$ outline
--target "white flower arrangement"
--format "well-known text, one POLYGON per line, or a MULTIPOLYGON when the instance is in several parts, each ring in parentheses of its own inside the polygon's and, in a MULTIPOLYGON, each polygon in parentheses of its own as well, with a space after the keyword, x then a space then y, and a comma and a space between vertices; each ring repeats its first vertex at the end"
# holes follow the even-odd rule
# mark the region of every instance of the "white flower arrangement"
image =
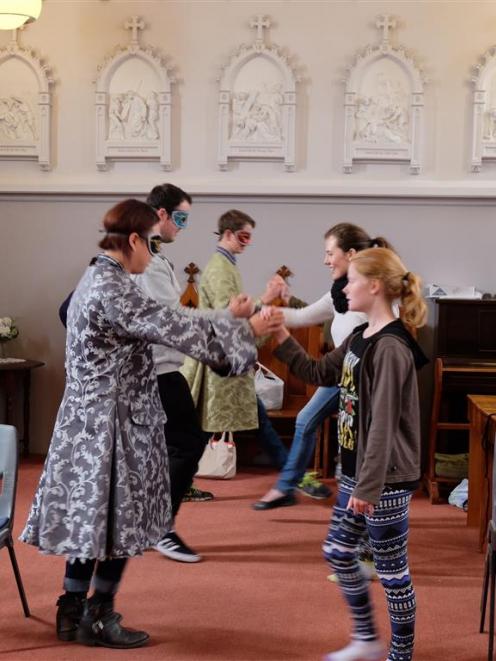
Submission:
POLYGON ((14 321, 11 317, 4 317, 0 319, 0 342, 6 342, 17 337, 19 333, 14 321))

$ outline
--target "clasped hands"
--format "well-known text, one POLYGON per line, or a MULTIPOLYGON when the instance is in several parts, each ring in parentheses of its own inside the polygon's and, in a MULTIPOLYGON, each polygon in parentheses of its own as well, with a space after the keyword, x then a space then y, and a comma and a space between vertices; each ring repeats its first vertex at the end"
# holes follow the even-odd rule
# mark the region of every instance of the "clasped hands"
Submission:
POLYGON ((286 330, 284 326, 284 316, 282 312, 279 308, 271 306, 264 306, 259 312, 255 313, 255 302, 251 297, 245 294, 239 294, 231 299, 228 307, 235 318, 247 318, 256 337, 279 334, 282 330, 286 330))
POLYGON ((232 298, 229 304, 229 308, 234 316, 240 318, 248 318, 253 331, 256 336, 260 336, 273 335, 278 343, 282 343, 289 334, 287 330, 284 326, 284 317, 280 308, 268 305, 277 298, 281 298, 286 305, 289 299, 289 287, 285 281, 281 276, 276 274, 268 281, 264 292, 260 298, 263 306, 260 312, 255 313, 255 303, 247 294, 241 294, 232 298))

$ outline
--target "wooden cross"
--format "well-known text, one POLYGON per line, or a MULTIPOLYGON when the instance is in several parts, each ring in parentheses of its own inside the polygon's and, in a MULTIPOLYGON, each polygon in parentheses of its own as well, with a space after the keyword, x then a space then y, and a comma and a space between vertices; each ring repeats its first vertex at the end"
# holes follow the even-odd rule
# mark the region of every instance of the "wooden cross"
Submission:
POLYGON ((253 19, 252 19, 249 26, 257 29, 257 33, 256 42, 263 42, 263 28, 269 28, 271 24, 269 19, 262 15, 258 15, 253 19))
POLYGON ((376 27, 383 30, 383 37, 382 39, 383 43, 387 43, 389 40, 389 30, 396 28, 396 21, 393 16, 387 15, 383 15, 378 17, 376 23, 376 27))
POLYGON ((137 16, 132 16, 124 25, 125 29, 129 29, 132 31, 131 42, 133 44, 138 44, 138 30, 142 30, 145 28, 145 24, 141 18, 137 16))
POLYGON ((187 282, 190 283, 194 283, 195 281, 195 275, 199 273, 201 271, 200 270, 196 264, 192 262, 191 262, 184 268, 184 272, 188 274, 188 277, 187 282))
POLYGON ((279 275, 285 280, 289 277, 293 276, 293 272, 285 265, 283 265, 275 272, 279 275))
POLYGON ((21 26, 12 30, 11 41, 11 45, 13 45, 17 47, 19 47, 19 32, 25 29, 25 25, 21 26))

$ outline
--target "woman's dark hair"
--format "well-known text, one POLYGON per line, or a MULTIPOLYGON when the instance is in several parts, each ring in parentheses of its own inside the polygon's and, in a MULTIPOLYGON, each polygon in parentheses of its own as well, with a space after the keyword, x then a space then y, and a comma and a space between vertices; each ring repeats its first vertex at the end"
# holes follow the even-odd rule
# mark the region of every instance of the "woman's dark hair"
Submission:
POLYGON ((371 238, 364 229, 356 225, 349 223, 339 223, 332 227, 325 233, 324 238, 335 237, 337 245, 340 249, 347 252, 352 249, 358 252, 365 249, 373 247, 379 247, 392 249, 391 245, 387 240, 382 237, 371 238))
POLYGON ((235 232, 243 228, 246 224, 250 224, 254 228, 256 224, 254 220, 247 214, 241 211, 235 209, 231 209, 220 216, 218 223, 218 233, 221 238, 225 231, 228 230, 235 232))
POLYGON ((159 221, 158 217, 154 209, 150 205, 135 199, 127 199, 117 204, 107 211, 103 219, 103 226, 107 233, 99 243, 99 247, 105 250, 120 250, 127 256, 131 251, 128 239, 129 235, 135 232, 142 236, 146 236, 154 225, 159 221))
POLYGON ((147 203, 155 209, 165 208, 169 216, 183 201, 187 201, 190 204, 192 204, 192 199, 190 195, 178 187, 168 183, 160 185, 154 187, 147 197, 147 203))

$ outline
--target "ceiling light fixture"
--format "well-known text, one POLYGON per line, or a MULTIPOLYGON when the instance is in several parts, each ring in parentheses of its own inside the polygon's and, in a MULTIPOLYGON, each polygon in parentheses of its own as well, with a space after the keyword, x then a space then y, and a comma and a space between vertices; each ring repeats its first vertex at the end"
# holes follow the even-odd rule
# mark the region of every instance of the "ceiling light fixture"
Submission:
POLYGON ((26 23, 35 21, 40 15, 42 7, 42 0, 0 0, 0 29, 7 30, 17 29, 26 23))

